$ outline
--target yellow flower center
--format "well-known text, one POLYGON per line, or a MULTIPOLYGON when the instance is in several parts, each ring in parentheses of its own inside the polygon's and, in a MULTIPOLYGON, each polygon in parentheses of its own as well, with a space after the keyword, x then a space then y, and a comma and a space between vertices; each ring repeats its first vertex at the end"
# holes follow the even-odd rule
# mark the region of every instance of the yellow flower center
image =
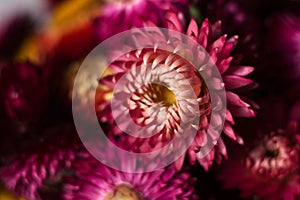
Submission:
POLYGON ((107 194, 104 198, 104 200, 142 200, 142 199, 135 190, 130 187, 130 186, 123 184, 122 185, 116 186, 114 190, 107 194))
POLYGON ((153 93, 152 98, 155 103, 161 103, 163 106, 168 107, 172 105, 176 104, 176 97, 174 93, 169 89, 165 86, 158 84, 152 83, 151 86, 152 90, 153 88, 153 93))
POLYGON ((132 5, 138 2, 140 0, 105 0, 106 3, 112 3, 122 5, 126 5, 127 4, 132 5))

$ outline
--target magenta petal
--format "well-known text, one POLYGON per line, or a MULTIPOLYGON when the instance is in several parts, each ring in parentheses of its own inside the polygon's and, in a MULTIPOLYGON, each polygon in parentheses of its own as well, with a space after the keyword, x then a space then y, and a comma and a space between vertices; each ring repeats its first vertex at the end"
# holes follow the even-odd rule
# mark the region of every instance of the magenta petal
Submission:
POLYGON ((233 49, 234 45, 232 42, 226 42, 219 54, 219 59, 224 59, 228 57, 229 57, 229 56, 233 49))
POLYGON ((230 122, 233 126, 235 122, 234 121, 231 113, 227 108, 226 111, 226 116, 225 117, 226 121, 230 122))
POLYGON ((218 39, 216 40, 209 46, 208 51, 210 51, 212 49, 219 48, 217 49, 222 49, 226 41, 226 39, 227 35, 224 35, 222 36, 218 39))
POLYGON ((231 75, 227 75, 223 77, 223 81, 224 79, 226 89, 230 90, 232 89, 236 89, 253 83, 254 82, 250 79, 244 78, 239 76, 231 75))
POLYGON ((198 35, 198 26, 195 20, 192 18, 190 22, 189 26, 187 30, 187 35, 193 36, 197 37, 198 35))
POLYGON ((197 159, 195 152, 195 150, 191 148, 189 148, 187 154, 188 152, 188 157, 191 164, 194 165, 196 163, 197 159))
POLYGON ((231 62, 233 58, 232 57, 228 57, 228 58, 223 60, 219 63, 218 64, 217 66, 220 72, 220 74, 224 74, 229 67, 231 62))
POLYGON ((239 96, 236 94, 232 92, 227 91, 226 93, 227 97, 227 104, 230 105, 242 107, 249 107, 250 105, 241 100, 239 96))
POLYGON ((177 171, 180 171, 182 168, 184 162, 185 156, 186 155, 182 155, 181 157, 174 162, 175 167, 177 171))
POLYGON ((218 144, 218 150, 220 151, 221 155, 223 155, 227 160, 228 158, 228 156, 226 147, 222 138, 221 137, 218 141, 217 146, 218 144))
POLYGON ((230 38, 229 38, 227 42, 230 43, 232 43, 234 47, 237 45, 239 37, 236 35, 234 36, 233 36, 230 38))
POLYGON ((207 142, 207 135, 205 131, 202 130, 198 131, 198 132, 194 140, 194 142, 196 145, 197 146, 205 146, 207 142))
POLYGON ((177 16, 177 14, 173 12, 168 12, 166 16, 167 21, 168 23, 167 28, 171 29, 176 31, 183 32, 183 27, 177 16))
POLYGON ((228 69, 228 74, 231 74, 239 76, 246 76, 253 72, 254 68, 250 66, 231 66, 229 70, 228 69))
POLYGON ((210 32, 209 23, 208 19, 205 19, 203 22, 201 27, 200 27, 198 39, 199 44, 203 46, 205 49, 207 46, 208 40, 208 36, 210 32))
POLYGON ((211 166, 212 166, 215 155, 215 149, 213 149, 213 150, 209 152, 209 153, 206 157, 202 158, 198 158, 198 160, 202 167, 207 171, 208 171, 211 166))
POLYGON ((222 27, 222 23, 221 20, 216 21, 214 24, 211 25, 211 26, 213 38, 217 38, 220 34, 222 30, 221 31, 222 27))
POLYGON ((229 123, 225 122, 223 130, 226 135, 232 139, 235 140, 237 139, 234 131, 229 123))
POLYGON ((234 107, 230 107, 229 109, 234 116, 238 117, 242 117, 251 118, 255 116, 256 114, 256 112, 249 108, 244 107, 240 107, 232 106, 234 107))

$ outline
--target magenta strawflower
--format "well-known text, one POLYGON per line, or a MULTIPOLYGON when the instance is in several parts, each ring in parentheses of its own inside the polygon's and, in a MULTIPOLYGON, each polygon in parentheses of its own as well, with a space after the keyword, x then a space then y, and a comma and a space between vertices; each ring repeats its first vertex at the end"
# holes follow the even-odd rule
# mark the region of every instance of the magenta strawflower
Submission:
POLYGON ((58 186, 62 177, 72 172, 70 168, 71 167, 71 163, 75 158, 77 153, 83 149, 76 137, 76 133, 73 127, 68 125, 66 126, 54 128, 44 133, 43 137, 38 137, 41 139, 31 139, 26 146, 25 144, 21 151, 13 157, 6 161, 0 169, 0 179, 8 189, 12 191, 17 195, 25 198, 29 200, 33 200, 44 199, 42 195, 58 195, 60 191, 58 186))
POLYGON ((132 27, 142 27, 145 21, 151 21, 157 25, 160 26, 166 25, 165 24, 164 16, 166 12, 171 10, 176 11, 182 20, 188 11, 188 0, 112 0, 107 0, 103 7, 102 14, 97 18, 96 22, 96 26, 98 33, 99 37, 101 41, 113 35, 118 33, 129 29, 132 27))
MULTIPOLYGON (((109 168, 88 154, 75 161, 73 167, 76 173, 75 177, 66 178, 64 185, 64 191, 63 198, 67 200, 92 200, 96 199, 103 200, 115 200, 119 199, 134 200, 155 200, 159 199, 170 200, 195 200, 199 198, 194 193, 194 189, 193 185, 196 180, 186 171, 180 172, 176 172, 173 167, 168 167, 168 168, 146 173, 128 173, 109 168)), ((130 163, 126 162, 126 158, 116 157, 115 159, 120 161, 123 167, 137 167, 139 163, 130 163)))
MULTIPOLYGON (((294 115, 293 119, 287 120, 284 112, 286 112, 282 103, 278 104, 273 103, 274 108, 268 112, 269 121, 261 119, 248 130, 250 132, 252 140, 247 144, 246 148, 239 150, 233 153, 232 159, 226 162, 218 177, 219 180, 223 182, 223 187, 226 189, 238 188, 241 192, 241 196, 245 198, 247 197, 256 196, 262 199, 281 199, 285 200, 289 199, 298 199, 300 196, 300 177, 299 175, 300 169, 299 165, 300 161, 300 141, 299 122, 294 115), (287 124, 285 127, 281 125, 283 123, 287 124), (254 133, 258 132, 258 136, 254 133), (253 139, 253 135, 255 135, 255 139, 253 139)), ((293 110, 298 108, 297 112, 299 113, 299 107, 295 107, 293 110)))
MULTIPOLYGON (((149 139, 135 139, 125 134, 119 129, 120 123, 115 123, 111 110, 112 110, 110 102, 97 106, 100 121, 108 122, 114 126, 109 134, 129 139, 130 146, 135 145, 142 151, 146 149, 145 140, 154 150, 158 146, 163 146, 176 136, 180 134, 180 125, 185 122, 193 127, 197 127, 197 132, 196 137, 188 152, 190 162, 194 164, 198 160, 203 167, 207 170, 212 164, 214 160, 220 161, 220 155, 227 157, 226 148, 222 138, 219 138, 217 131, 206 132, 209 122, 213 120, 213 126, 218 127, 221 123, 220 116, 214 116, 214 119, 210 119, 211 111, 219 108, 212 108, 210 96, 215 94, 209 94, 208 87, 199 73, 198 68, 206 77, 215 91, 225 88, 227 99, 226 117, 223 130, 227 136, 239 143, 243 143, 241 137, 236 134, 231 126, 234 124, 233 116, 244 117, 251 117, 255 116, 255 112, 250 108, 250 104, 245 102, 235 91, 252 83, 252 81, 244 77, 251 73, 253 68, 249 66, 240 66, 235 63, 231 63, 233 58, 230 54, 237 42, 237 36, 227 39, 225 35, 219 36, 221 23, 217 22, 211 26, 206 19, 199 29, 198 24, 192 19, 186 32, 184 28, 176 14, 170 13, 167 16, 168 23, 167 28, 183 33, 201 45, 208 53, 208 55, 201 54, 200 50, 190 51, 194 55, 188 55, 191 57, 200 55, 202 66, 194 66, 186 60, 175 53, 175 49, 184 43, 184 41, 175 41, 175 47, 170 52, 158 49, 156 47, 140 49, 118 59, 109 66, 116 73, 103 78, 100 82, 113 90, 121 77, 132 69, 133 71, 130 77, 127 77, 128 81, 133 80, 137 80, 150 77, 149 80, 153 82, 157 78, 164 84, 150 84, 142 85, 135 91, 130 84, 124 88, 124 93, 128 92, 132 93, 127 107, 131 117, 135 123, 141 126, 146 125, 150 125, 149 132, 161 131, 149 139), (187 121, 193 112, 193 102, 188 97, 184 96, 188 91, 187 83, 190 84, 196 96, 200 114, 199 121, 195 124, 187 121), (200 157, 200 150, 205 144, 211 142, 217 145, 203 158, 200 157), (209 68, 204 68, 212 62, 217 66, 223 80, 213 77, 209 68), (143 70, 134 70, 140 65, 153 67, 143 70), (161 106, 160 110, 152 110, 157 106, 161 106), (176 83, 182 83, 182 85, 176 86, 176 83), (167 66, 165 68, 159 65, 167 66)), ((167 46, 169 42, 157 33, 156 41, 167 46)), ((178 170, 182 167, 184 156, 175 162, 178 170)), ((128 127, 129 120, 125 117, 121 124, 128 127)), ((128 111, 121 106, 118 115, 128 111)), ((111 103, 114 107, 117 104, 111 103)), ((219 106, 222 106, 221 101, 219 106)))

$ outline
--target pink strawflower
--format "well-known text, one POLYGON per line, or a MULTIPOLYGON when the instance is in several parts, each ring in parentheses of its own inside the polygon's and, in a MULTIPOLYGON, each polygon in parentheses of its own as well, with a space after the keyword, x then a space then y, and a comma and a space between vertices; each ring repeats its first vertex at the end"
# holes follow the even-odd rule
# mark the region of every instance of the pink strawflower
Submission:
MULTIPOLYGON (((76 176, 67 178, 64 183, 64 191, 63 198, 67 200, 92 200, 96 199, 107 200, 115 200, 119 199, 134 200, 155 200, 159 199, 170 200, 195 200, 199 198, 194 193, 194 189, 193 184, 195 183, 196 179, 192 177, 186 170, 182 172, 176 172, 174 168, 170 167, 151 172, 143 173, 129 173, 116 170, 108 167, 92 157, 88 154, 75 161, 72 168, 76 171, 76 176)), ((118 157, 114 157, 125 167, 131 167, 136 168, 139 163, 130 163, 126 162, 126 158, 118 157)))
POLYGON ((71 163, 82 149, 80 142, 76 136, 76 130, 68 125, 66 126, 58 127, 51 129, 44 134, 43 137, 33 138, 30 141, 24 142, 22 150, 13 157, 6 161, 0 169, 0 179, 8 189, 12 191, 17 195, 25 198, 29 200, 34 200, 45 199, 43 195, 48 198, 48 195, 56 195, 60 192, 58 186, 60 183, 62 177, 72 172, 70 168, 71 167, 71 163))
POLYGON ((112 0, 107 0, 102 9, 102 14, 96 20, 96 28, 97 28, 100 41, 120 32, 130 29, 132 27, 142 27, 145 20, 146 21, 151 21, 157 25, 161 26, 165 25, 164 17, 166 12, 172 10, 178 13, 182 20, 188 11, 188 0, 112 0))
MULTIPOLYGON (((199 29, 198 24, 192 19, 186 32, 180 20, 176 14, 170 13, 167 16, 168 23, 167 28, 183 33, 197 42, 208 52, 209 56, 203 55, 203 67, 211 61, 216 64, 223 81, 211 76, 210 69, 202 70, 201 66, 196 68, 177 54, 153 48, 140 49, 125 56, 118 59, 109 66, 116 73, 103 78, 100 82, 105 85, 113 89, 121 77, 130 70, 142 64, 146 65, 154 63, 166 66, 169 70, 174 69, 183 76, 181 78, 166 69, 158 67, 149 69, 149 72, 142 70, 135 70, 130 79, 139 79, 151 73, 153 78, 159 77, 162 82, 166 79, 166 86, 151 84, 142 86, 139 90, 131 91, 131 86, 124 90, 133 92, 128 105, 130 115, 134 122, 142 126, 149 123, 153 125, 151 131, 155 132, 156 128, 164 127, 159 133, 147 140, 151 147, 156 145, 163 146, 178 134, 179 130, 179 124, 186 121, 189 117, 189 112, 193 113, 193 110, 187 110, 193 106, 190 100, 179 95, 184 95, 186 91, 185 87, 175 87, 174 84, 187 79, 198 99, 197 100, 200 113, 196 137, 188 152, 190 162, 194 164, 198 160, 203 167, 208 171, 214 160, 220 161, 221 155, 227 157, 226 148, 222 138, 218 138, 216 131, 205 134, 210 121, 211 107, 210 95, 216 94, 209 94, 206 84, 197 70, 199 68, 209 78, 214 91, 225 87, 227 102, 226 117, 223 131, 229 137, 239 143, 243 143, 241 137, 236 134, 231 126, 234 124, 233 116, 242 117, 251 117, 255 116, 255 112, 250 108, 250 104, 245 102, 236 92, 239 88, 245 87, 253 82, 245 77, 252 72, 253 68, 249 66, 240 66, 232 62, 233 57, 230 54, 237 42, 237 36, 227 39, 226 35, 219 36, 221 23, 220 22, 210 25, 206 19, 199 29), (217 144, 204 158, 201 159, 199 151, 208 141, 217 144), (158 112, 152 112, 151 107, 158 105, 164 107, 158 112)), ((113 118, 111 110, 111 102, 106 102, 108 103, 97 106, 100 121, 108 122, 113 125, 111 133, 116 136, 121 135, 122 138, 128 138, 131 147, 133 145, 141 146, 139 150, 144 149, 145 139, 134 139, 121 132, 113 118)), ((182 167, 184 156, 175 162, 178 170, 182 167)), ((165 38, 157 36, 156 41, 168 44, 165 38)), ((213 119, 216 127, 220 126, 221 120, 213 119)), ((199 56, 200 51, 194 51, 192 56, 199 56)), ((178 47, 184 41, 176 41, 178 47)), ((196 125, 191 122, 186 122, 191 126, 196 125)), ((124 124, 129 120, 124 118, 124 124)), ((119 109, 121 115, 123 110, 119 109)))
MULTIPOLYGON (((218 177, 219 180, 223 182, 224 189, 229 189, 238 188, 241 192, 241 197, 249 197, 256 196, 262 199, 281 199, 285 200, 298 199, 300 196, 300 178, 299 174, 300 150, 300 134, 298 125, 299 121, 294 119, 288 120, 282 111, 286 111, 281 103, 276 105, 274 102, 274 107, 272 111, 268 113, 269 120, 260 119, 257 123, 247 127, 248 131, 252 138, 244 149, 236 149, 233 153, 232 159, 226 162, 218 177), (288 121, 285 127, 281 125, 284 121, 288 121), (285 119, 281 119, 283 115, 285 119)), ((298 109, 297 111, 299 114, 299 107, 295 107, 294 109, 298 109)))

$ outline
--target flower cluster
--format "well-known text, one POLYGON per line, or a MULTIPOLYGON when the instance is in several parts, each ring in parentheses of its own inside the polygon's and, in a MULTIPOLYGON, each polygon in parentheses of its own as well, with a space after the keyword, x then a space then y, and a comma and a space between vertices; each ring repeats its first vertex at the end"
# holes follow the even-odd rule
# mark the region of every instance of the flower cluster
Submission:
POLYGON ((50 200, 54 199, 71 200, 177 200, 216 199, 244 199, 291 200, 300 198, 300 67, 299 63, 300 55, 300 5, 297 1, 273 2, 226 0, 76 0, 69 1, 42 0, 31 0, 18 3, 4 4, 0 16, 0 199, 50 200))

